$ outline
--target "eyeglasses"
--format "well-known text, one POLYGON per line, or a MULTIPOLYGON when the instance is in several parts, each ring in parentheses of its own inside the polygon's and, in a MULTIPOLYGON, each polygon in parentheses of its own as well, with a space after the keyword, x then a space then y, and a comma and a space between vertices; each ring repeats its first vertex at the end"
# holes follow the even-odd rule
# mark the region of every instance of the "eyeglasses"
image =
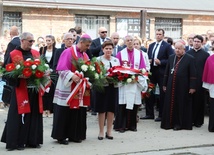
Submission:
POLYGON ((30 43, 34 43, 35 41, 36 40, 31 40, 23 39, 29 42, 30 43))
POLYGON ((100 33, 104 33, 102 34, 107 33, 107 31, 103 31, 100 33))
POLYGON ((68 38, 65 40, 69 41, 70 40, 75 40, 72 38, 68 38))

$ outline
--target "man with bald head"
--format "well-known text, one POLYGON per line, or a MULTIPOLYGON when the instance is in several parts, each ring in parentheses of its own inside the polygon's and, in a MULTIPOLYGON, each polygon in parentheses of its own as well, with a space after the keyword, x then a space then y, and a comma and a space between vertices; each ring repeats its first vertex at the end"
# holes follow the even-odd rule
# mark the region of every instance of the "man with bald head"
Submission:
POLYGON ((191 130, 192 128, 192 94, 195 93, 196 85, 196 70, 194 62, 194 57, 186 53, 185 52, 185 43, 182 41, 178 41, 175 45, 175 54, 174 54, 169 57, 164 76, 163 89, 165 93, 165 97, 162 116, 161 124, 161 128, 166 129, 180 130, 183 129, 191 130))
POLYGON ((6 62, 9 57, 10 52, 12 51, 17 47, 21 45, 21 44, 18 34, 19 36, 18 27, 14 26, 13 25, 10 29, 10 32, 11 40, 8 45, 4 56, 4 62, 6 62))
POLYGON ((101 55, 103 55, 102 47, 101 47, 103 43, 105 40, 110 40, 106 38, 107 36, 107 29, 104 27, 100 27, 98 32, 99 36, 99 37, 93 40, 91 44, 90 49, 91 54, 95 57, 97 57, 101 55))
POLYGON ((123 48, 120 46, 118 44, 120 37, 119 39, 119 34, 116 32, 115 32, 111 34, 111 41, 113 42, 114 46, 113 56, 116 56, 118 52, 122 50, 123 48))

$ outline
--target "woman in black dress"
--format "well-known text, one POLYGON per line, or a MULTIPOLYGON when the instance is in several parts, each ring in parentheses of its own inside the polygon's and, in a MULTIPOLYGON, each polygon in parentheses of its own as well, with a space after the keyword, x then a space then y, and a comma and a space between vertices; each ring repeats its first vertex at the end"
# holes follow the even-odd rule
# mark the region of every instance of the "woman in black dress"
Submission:
MULTIPOLYGON (((51 35, 47 35, 45 38, 46 44, 47 46, 40 48, 40 55, 44 57, 47 64, 49 64, 49 67, 53 70, 53 68, 54 54, 56 50, 55 43, 56 45, 55 37, 51 35)), ((44 111, 43 116, 46 117, 50 117, 53 112, 53 99, 55 88, 55 84, 56 82, 53 75, 52 77, 52 83, 50 89, 46 90, 45 94, 43 96, 43 105, 44 111)), ((51 73, 54 74, 53 72, 51 73)))
MULTIPOLYGON (((103 88, 105 89, 104 92, 96 92, 95 97, 96 95, 95 102, 95 111, 99 113, 98 115, 99 125, 99 133, 98 138, 99 140, 103 140, 104 134, 104 123, 106 118, 107 120, 107 129, 105 137, 108 139, 113 139, 112 134, 112 127, 113 123, 114 115, 116 104, 118 104, 118 88, 113 85, 115 84, 108 84, 103 88)), ((96 59, 100 60, 103 63, 106 69, 108 69, 114 66, 119 66, 120 64, 119 60, 111 55, 114 49, 114 46, 112 42, 110 41, 105 41, 102 46, 104 54, 96 59)))

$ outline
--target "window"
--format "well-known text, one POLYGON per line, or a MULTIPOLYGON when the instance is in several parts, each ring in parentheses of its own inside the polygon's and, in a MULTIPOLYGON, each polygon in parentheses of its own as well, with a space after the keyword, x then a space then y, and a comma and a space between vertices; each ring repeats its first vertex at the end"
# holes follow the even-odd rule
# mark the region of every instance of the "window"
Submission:
POLYGON ((156 18, 155 21, 155 29, 161 28, 165 30, 165 36, 170 37, 176 40, 176 39, 180 39, 182 36, 182 19, 172 18, 156 18))
MULTIPOLYGON (((117 28, 116 27, 118 34, 119 32, 120 37, 125 37, 127 34, 135 36, 140 36, 140 19, 138 18, 117 18, 116 22, 117 28)), ((149 29, 150 21, 148 20, 146 20, 146 38, 149 38, 149 29)))
POLYGON ((22 33, 22 17, 20 12, 3 12, 3 31, 8 30, 9 30, 11 26, 17 26, 19 29, 19 33, 22 33))
POLYGON ((92 38, 97 38, 98 36, 98 31, 99 27, 105 27, 108 31, 109 29, 109 17, 107 16, 92 16, 80 15, 76 15, 75 20, 75 24, 78 26, 82 27, 82 29, 85 33, 89 34, 92 38))

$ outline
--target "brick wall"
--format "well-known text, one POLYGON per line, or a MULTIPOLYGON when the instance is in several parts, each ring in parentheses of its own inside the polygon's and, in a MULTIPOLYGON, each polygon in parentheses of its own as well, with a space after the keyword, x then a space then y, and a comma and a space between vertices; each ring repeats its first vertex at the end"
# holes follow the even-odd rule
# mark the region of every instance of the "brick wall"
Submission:
MULTIPOLYGON (((124 12, 106 12, 98 11, 76 10, 56 9, 42 8, 44 9, 36 8, 8 7, 4 7, 4 11, 11 11, 22 12, 22 21, 23 23, 22 28, 23 32, 28 31, 34 34, 35 39, 40 36, 44 36, 48 34, 52 34, 56 37, 61 37, 63 33, 68 31, 70 28, 75 26, 74 17, 75 19, 75 14, 100 15, 106 15, 110 17, 110 31, 109 35, 116 30, 116 18, 140 18, 140 12, 138 13, 130 12, 132 13, 124 12)), ((206 33, 207 30, 211 30, 214 31, 214 16, 205 16, 188 15, 162 14, 148 13, 147 18, 151 19, 150 26, 150 33, 151 39, 154 39, 154 29, 155 17, 176 18, 183 18, 183 35, 184 37, 191 33, 195 33, 199 34, 206 33)))

